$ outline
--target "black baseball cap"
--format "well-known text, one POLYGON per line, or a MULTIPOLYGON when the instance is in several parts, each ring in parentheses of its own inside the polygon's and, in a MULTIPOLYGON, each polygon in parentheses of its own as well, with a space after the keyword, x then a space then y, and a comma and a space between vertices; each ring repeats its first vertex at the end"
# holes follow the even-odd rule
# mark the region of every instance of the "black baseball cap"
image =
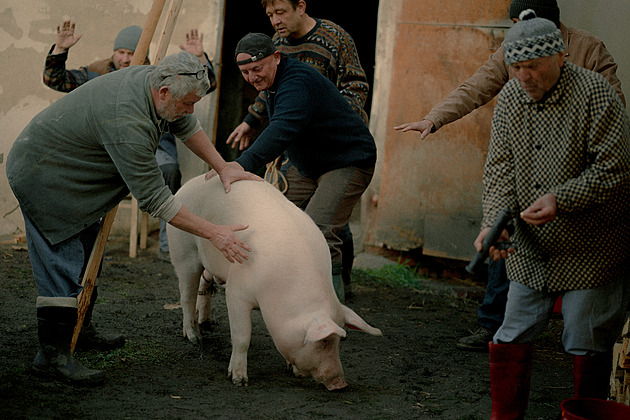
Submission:
POLYGON ((243 65, 260 60, 274 53, 275 51, 275 47, 271 38, 265 34, 259 33, 247 33, 238 43, 235 50, 234 58, 237 65, 243 65), (236 61, 236 57, 241 53, 246 53, 252 56, 246 60, 236 61))

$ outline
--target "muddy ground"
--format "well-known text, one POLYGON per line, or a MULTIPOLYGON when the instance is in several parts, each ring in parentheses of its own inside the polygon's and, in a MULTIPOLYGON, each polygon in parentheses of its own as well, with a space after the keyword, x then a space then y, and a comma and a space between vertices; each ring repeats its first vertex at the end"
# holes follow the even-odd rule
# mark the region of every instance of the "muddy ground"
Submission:
MULTIPOLYGON (((107 380, 103 386, 88 388, 43 381, 30 374, 30 364, 37 351, 35 300, 37 296, 26 252, 4 244, 0 248, 0 419, 190 419, 208 418, 229 419, 301 419, 324 418, 389 419, 488 419, 491 411, 488 353, 463 352, 455 348, 456 341, 475 326, 476 310, 484 285, 478 282, 439 279, 442 274, 458 272, 449 266, 435 272, 419 266, 420 271, 433 275, 432 280, 420 280, 417 288, 385 285, 363 271, 355 270, 354 297, 346 303, 372 325, 383 330, 383 338, 352 331, 340 345, 340 355, 349 387, 339 392, 330 392, 310 379, 297 379, 284 369, 284 360, 274 347, 258 312, 254 313, 252 345, 249 352, 249 387, 236 387, 227 378, 227 368, 231 351, 228 322, 223 293, 214 300, 213 313, 217 323, 204 332, 204 344, 197 348, 181 336, 181 309, 171 309, 178 301, 177 283, 172 266, 156 258, 155 233, 150 239, 150 249, 140 251, 137 259, 129 259, 125 238, 108 242, 94 318, 97 328, 107 333, 123 333, 127 338, 126 348, 109 352, 85 352, 76 354, 85 365, 106 370, 107 380)), ((572 395, 571 359, 560 350, 559 337, 562 320, 555 320, 545 335, 538 340, 527 419, 557 419, 560 401, 572 395)))

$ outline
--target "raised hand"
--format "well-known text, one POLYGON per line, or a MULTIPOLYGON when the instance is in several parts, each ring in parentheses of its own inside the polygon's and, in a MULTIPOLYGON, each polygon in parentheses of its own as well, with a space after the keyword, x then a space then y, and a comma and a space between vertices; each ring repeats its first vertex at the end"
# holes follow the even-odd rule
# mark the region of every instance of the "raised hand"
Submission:
POLYGON ((75 23, 69 20, 65 20, 61 25, 57 26, 57 30, 56 43, 52 54, 60 54, 65 52, 74 45, 81 39, 82 35, 75 35, 75 23))
POLYGON ((197 29, 191 29, 189 33, 186 34, 186 44, 178 44, 181 49, 197 56, 203 64, 206 64, 206 59, 204 54, 203 43, 203 33, 199 33, 197 29))

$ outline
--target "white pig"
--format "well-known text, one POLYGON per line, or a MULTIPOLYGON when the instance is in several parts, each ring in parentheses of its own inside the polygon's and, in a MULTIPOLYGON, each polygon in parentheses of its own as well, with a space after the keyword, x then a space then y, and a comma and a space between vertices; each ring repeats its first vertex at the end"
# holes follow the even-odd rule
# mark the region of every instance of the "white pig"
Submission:
MULTIPOLYGON (((207 182, 202 175, 187 182, 176 194, 176 199, 194 213, 216 224, 232 225, 239 224, 250 225, 247 229, 236 233, 253 249, 248 260, 242 264, 230 262, 208 241, 168 225, 168 236, 171 259, 179 280, 180 295, 183 312, 183 333, 192 343, 201 343, 201 338, 195 313, 200 277, 204 269, 220 284, 224 284, 232 344, 232 352, 227 374, 235 384, 247 383, 247 356, 251 335, 251 311, 258 307, 276 347, 293 369, 294 375, 301 377, 311 376, 331 390, 347 387, 339 357, 339 342, 346 334, 343 325, 375 335, 381 335, 381 331, 369 325, 351 309, 341 304, 337 298, 332 283, 330 253, 323 235, 310 217, 289 201, 268 182, 239 181, 232 184, 230 192, 226 194, 217 176, 207 182)), ((210 293, 198 297, 210 300, 210 293)), ((200 318, 208 320, 206 314, 200 313, 200 318)), ((210 302, 202 302, 208 311, 210 302)), ((201 289, 207 288, 202 279, 201 289)))

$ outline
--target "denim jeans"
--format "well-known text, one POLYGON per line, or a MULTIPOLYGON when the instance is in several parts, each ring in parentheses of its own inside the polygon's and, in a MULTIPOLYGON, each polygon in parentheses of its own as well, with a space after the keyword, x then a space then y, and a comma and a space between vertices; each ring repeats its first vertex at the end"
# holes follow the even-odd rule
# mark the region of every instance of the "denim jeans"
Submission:
POLYGON ((81 282, 83 273, 86 267, 99 230, 100 222, 95 223, 77 234, 53 246, 41 233, 26 214, 22 212, 24 217, 28 252, 39 296, 44 297, 76 297, 82 289, 81 282))
POLYGON ((508 291, 510 282, 507 277, 505 260, 501 259, 498 261, 490 260, 488 267, 488 281, 483 301, 481 305, 478 309, 478 324, 482 327, 491 331, 495 331, 500 327, 503 322, 506 306, 508 291))
MULTIPOLYGON (((177 163, 167 163, 159 166, 166 184, 174 195, 181 187, 181 172, 177 163)), ((159 249, 164 252, 169 252, 168 237, 167 238, 166 227, 167 223, 163 220, 160 219, 159 244, 159 249)))

